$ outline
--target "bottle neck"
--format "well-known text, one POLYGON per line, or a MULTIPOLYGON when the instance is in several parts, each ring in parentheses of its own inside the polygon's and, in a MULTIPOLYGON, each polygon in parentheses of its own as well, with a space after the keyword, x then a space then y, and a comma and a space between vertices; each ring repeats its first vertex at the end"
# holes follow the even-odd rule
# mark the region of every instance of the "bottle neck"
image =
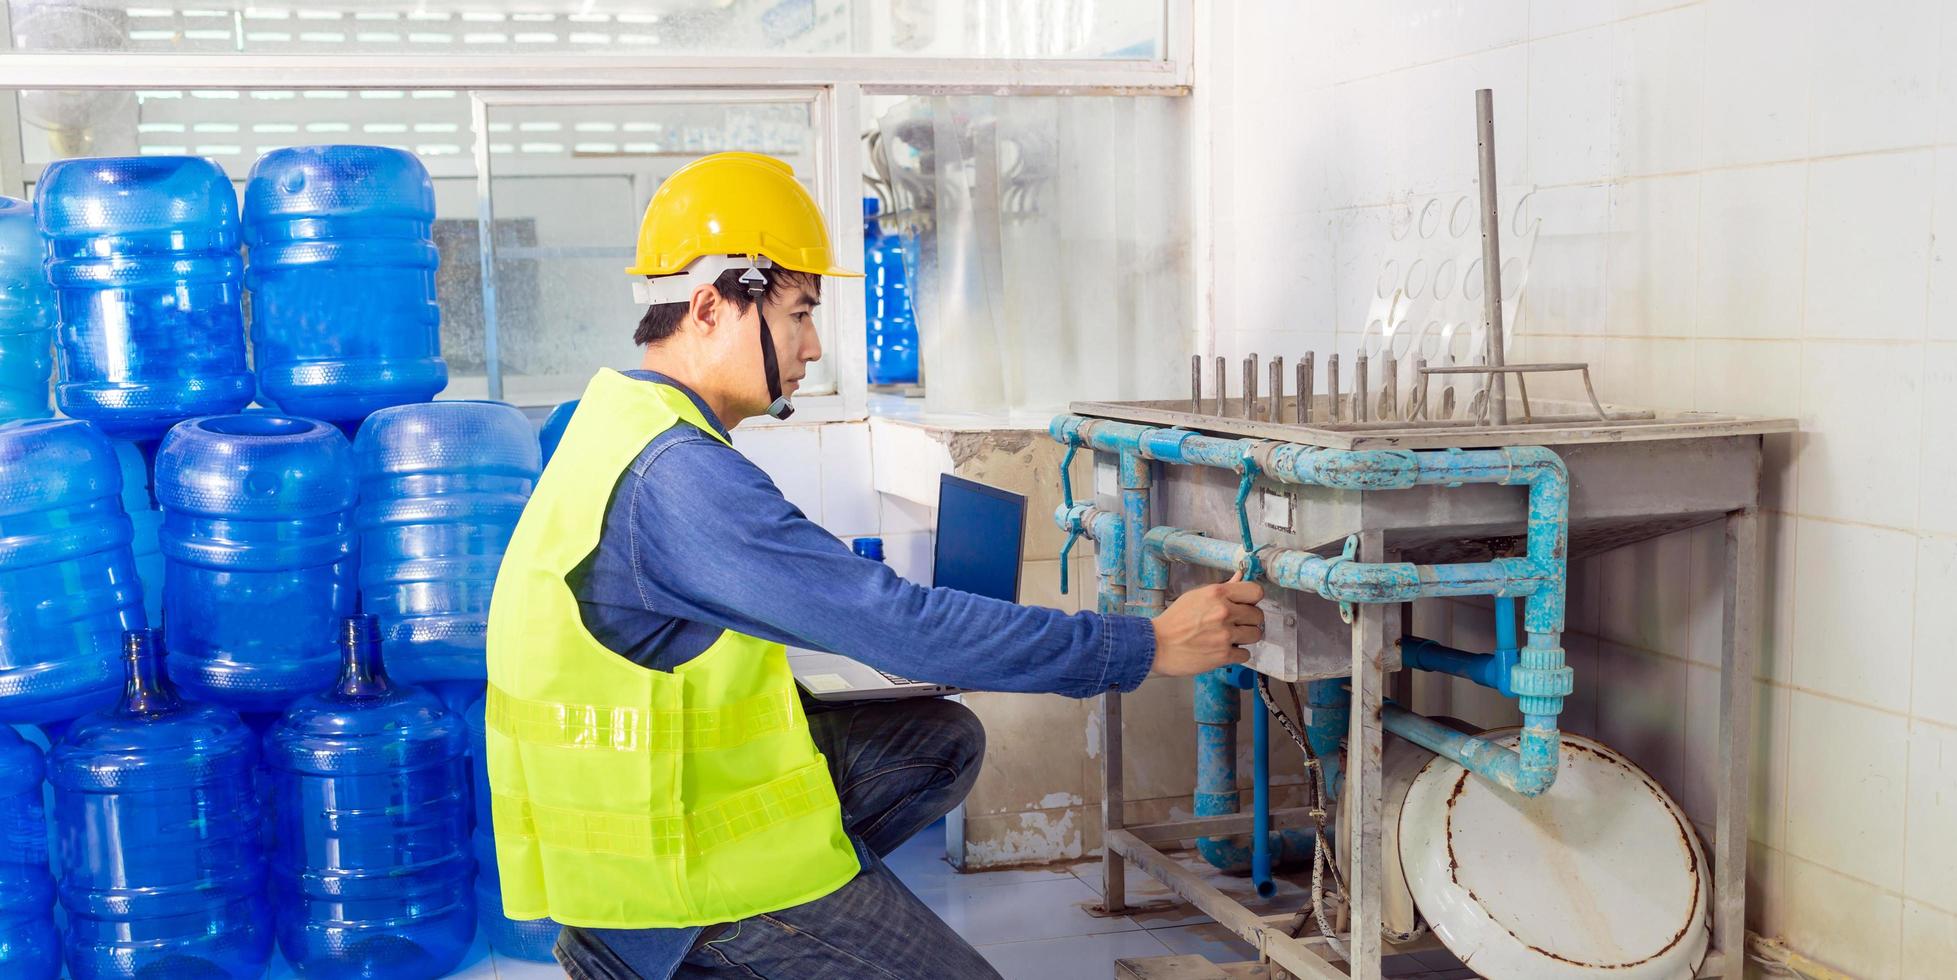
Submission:
POLYGON ((393 687, 384 669, 377 619, 370 615, 359 615, 342 620, 342 669, 335 687, 336 694, 343 699, 370 699, 383 697, 392 691, 393 687))
POLYGON ((125 690, 119 709, 120 714, 127 717, 153 717, 175 711, 182 702, 162 669, 162 651, 156 629, 144 629, 124 633, 125 690))

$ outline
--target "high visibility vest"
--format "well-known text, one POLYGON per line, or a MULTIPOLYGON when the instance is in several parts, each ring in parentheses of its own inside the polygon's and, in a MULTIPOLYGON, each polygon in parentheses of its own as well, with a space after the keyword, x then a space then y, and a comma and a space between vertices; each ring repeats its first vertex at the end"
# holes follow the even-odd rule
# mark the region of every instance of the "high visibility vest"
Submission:
POLYGON ((496 580, 488 628, 487 750, 495 841, 505 912, 512 919, 552 918, 567 925, 606 928, 684 927, 732 921, 813 901, 847 884, 859 869, 825 760, 812 741, 782 645, 727 630, 700 656, 669 672, 640 667, 602 645, 585 628, 566 577, 597 547, 608 501, 619 478, 653 437, 684 419, 720 439, 685 393, 604 370, 594 378, 516 527, 496 580))

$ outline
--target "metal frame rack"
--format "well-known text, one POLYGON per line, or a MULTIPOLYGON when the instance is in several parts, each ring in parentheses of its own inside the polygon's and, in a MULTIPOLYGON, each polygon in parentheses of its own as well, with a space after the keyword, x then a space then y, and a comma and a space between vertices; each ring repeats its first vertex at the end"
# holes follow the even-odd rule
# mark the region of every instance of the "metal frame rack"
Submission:
MULTIPOLYGON (((1184 413, 1187 402, 1077 403, 1049 429, 1057 442, 1095 452, 1097 476, 1093 502, 1066 501, 1055 516, 1062 529, 1097 541, 1100 609, 1151 616, 1163 608, 1173 572, 1190 584, 1232 568, 1278 588, 1270 594, 1305 620, 1341 608, 1349 625, 1298 631, 1280 657, 1254 651, 1251 668, 1281 681, 1348 676, 1351 702, 1345 760, 1351 819, 1337 830, 1350 867, 1349 967, 1342 970, 1323 935, 1290 936, 1291 915, 1259 916, 1172 859, 1160 848, 1173 842, 1252 833, 1257 817, 1249 812, 1132 826, 1123 819, 1121 695, 1102 695, 1103 907, 1112 914, 1126 908, 1125 876, 1131 862, 1253 945, 1268 962, 1300 978, 1381 976, 1382 750, 1387 731, 1415 741, 1516 792, 1534 796, 1555 779, 1556 714, 1571 682, 1559 645, 1567 558, 1719 519, 1725 525, 1724 628, 1721 662, 1719 775, 1712 850, 1711 947, 1699 976, 1737 976, 1743 953, 1751 700, 1761 582, 1757 500, 1762 435, 1793 430, 1791 420, 1647 413, 1466 427, 1407 421, 1385 426, 1362 423, 1286 424, 1282 393, 1273 393, 1268 412, 1246 406, 1238 417, 1184 413), (1404 604, 1420 596, 1525 596, 1529 640, 1514 675, 1528 730, 1541 727, 1545 737, 1491 765, 1486 741, 1466 752, 1424 728, 1426 720, 1386 701, 1386 671, 1399 667, 1404 604), (1345 632, 1350 657, 1327 649, 1345 632)), ((1310 826, 1305 808, 1269 812, 1268 830, 1310 826)), ((1316 396, 1321 417, 1339 418, 1327 396, 1316 396)))

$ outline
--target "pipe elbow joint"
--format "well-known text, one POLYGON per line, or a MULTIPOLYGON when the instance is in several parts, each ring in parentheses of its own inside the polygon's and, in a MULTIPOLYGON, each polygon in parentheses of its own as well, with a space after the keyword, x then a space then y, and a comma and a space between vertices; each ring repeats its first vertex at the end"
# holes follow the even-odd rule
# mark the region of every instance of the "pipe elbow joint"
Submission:
POLYGON ((1501 449, 1511 473, 1505 483, 1533 483, 1545 480, 1568 483, 1567 467, 1562 458, 1552 450, 1541 446, 1512 446, 1501 449))

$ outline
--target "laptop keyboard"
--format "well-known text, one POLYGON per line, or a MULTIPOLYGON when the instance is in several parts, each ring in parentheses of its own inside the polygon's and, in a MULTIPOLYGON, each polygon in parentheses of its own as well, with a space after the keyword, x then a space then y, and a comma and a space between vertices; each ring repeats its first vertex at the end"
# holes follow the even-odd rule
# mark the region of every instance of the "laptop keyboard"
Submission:
POLYGON ((913 685, 919 682, 886 671, 878 670, 878 673, 894 685, 903 686, 913 685))

